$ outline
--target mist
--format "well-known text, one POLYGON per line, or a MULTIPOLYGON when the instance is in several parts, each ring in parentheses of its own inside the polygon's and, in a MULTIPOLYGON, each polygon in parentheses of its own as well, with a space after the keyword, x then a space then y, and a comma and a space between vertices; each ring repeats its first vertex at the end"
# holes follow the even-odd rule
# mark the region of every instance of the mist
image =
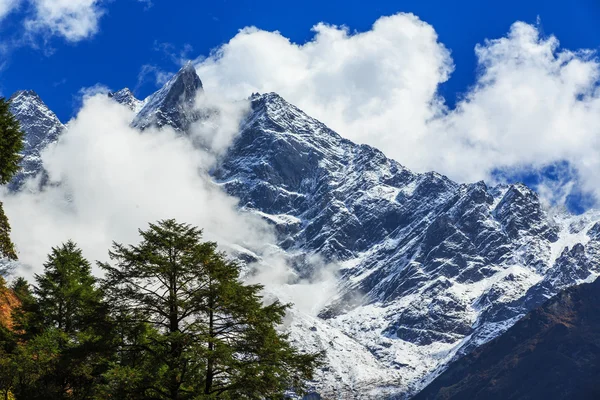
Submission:
MULTIPOLYGON (((171 218, 197 226, 204 230, 204 239, 218 242, 220 249, 232 254, 247 252, 261 261, 246 268, 253 271, 251 283, 261 283, 272 293, 278 293, 305 310, 316 313, 315 307, 334 292, 334 277, 329 266, 320 270, 314 294, 310 295, 313 278, 298 281, 283 252, 278 251, 273 227, 257 215, 238 210, 238 200, 228 195, 212 180, 208 173, 220 155, 224 153, 239 132, 239 125, 250 108, 247 101, 228 101, 209 95, 199 95, 197 105, 210 110, 209 117, 192 125, 189 135, 182 135, 167 127, 146 129, 143 133, 129 125, 135 115, 130 109, 115 102, 100 92, 84 97, 82 108, 56 143, 42 153, 42 160, 49 182, 39 190, 41 175, 29 180, 22 192, 10 193, 5 190, 0 194, 12 227, 12 237, 20 259, 14 274, 30 279, 41 271, 50 249, 70 239, 76 242, 90 261, 108 261, 108 250, 113 242, 132 244, 139 242, 138 229, 145 229, 151 222, 171 218), (321 300, 307 302, 316 292, 321 300), (323 285, 333 290, 324 294, 323 285), (323 274, 332 279, 324 283, 323 274)), ((95 269, 98 276, 102 271, 95 269)))

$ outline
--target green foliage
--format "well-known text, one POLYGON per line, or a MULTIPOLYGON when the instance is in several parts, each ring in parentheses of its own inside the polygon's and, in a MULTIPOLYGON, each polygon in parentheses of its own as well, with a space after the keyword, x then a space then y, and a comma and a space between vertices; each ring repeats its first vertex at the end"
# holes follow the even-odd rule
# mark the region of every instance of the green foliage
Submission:
POLYGON ((113 379, 129 379, 139 385, 130 387, 133 392, 143 392, 147 399, 183 399, 220 398, 245 399, 281 398, 286 390, 291 389, 301 392, 305 381, 311 377, 319 355, 300 355, 275 328, 281 322, 288 306, 277 302, 263 307, 259 285, 247 286, 239 282, 239 267, 216 250, 216 243, 201 241, 201 231, 197 228, 169 220, 150 225, 148 230, 139 232, 143 241, 137 246, 114 245, 110 255, 116 266, 101 264, 106 274, 104 286, 112 304, 121 304, 120 313, 129 315, 127 320, 131 327, 143 325, 150 327, 143 338, 128 338, 123 345, 122 352, 128 351, 136 354, 136 360, 146 367, 134 373, 135 366, 121 365, 111 372, 113 379))
POLYGON ((0 184, 7 184, 19 170, 21 158, 20 153, 23 148, 23 133, 20 127, 19 123, 9 110, 9 103, 5 98, 0 98, 0 184))
POLYGON ((34 287, 33 298, 26 282, 16 281, 13 286, 18 297, 23 299, 23 305, 15 317, 24 343, 13 356, 17 365, 13 392, 18 399, 91 399, 97 386, 102 379, 102 374, 106 371, 111 353, 111 331, 106 308, 102 301, 102 292, 95 287, 96 280, 91 274, 90 264, 82 255, 81 251, 73 242, 69 241, 61 246, 53 249, 44 266, 44 273, 35 276, 37 285, 34 287))
MULTIPOLYGON (((9 103, 5 98, 0 98, 0 184, 5 184, 9 182, 20 169, 21 153, 23 147, 23 133, 20 127, 19 123, 9 110, 9 103)), ((16 261, 17 257, 13 244, 10 239, 10 225, 0 202, 0 257, 5 257, 16 261)))
POLYGON ((13 292, 21 302, 29 302, 29 303, 33 302, 33 294, 30 286, 26 279, 22 277, 17 277, 13 282, 10 287, 13 292))
POLYGON ((260 293, 263 287, 240 283, 238 265, 218 252, 215 243, 202 241, 202 232, 198 228, 168 220, 152 224, 147 231, 140 231, 141 244, 129 246, 114 244, 109 254, 115 265, 101 264, 106 276, 100 283, 93 277, 90 264, 72 241, 52 249, 42 274, 35 276, 35 286, 31 287, 23 278, 16 279, 9 290, 21 305, 13 313, 13 328, 0 327, 0 396, 17 400, 58 399, 94 400, 117 399, 128 400, 281 399, 289 389, 302 394, 306 381, 311 379, 320 356, 316 354, 300 354, 278 330, 288 306, 277 302, 265 306, 260 293))
POLYGON ((0 201, 0 257, 4 257, 13 260, 17 260, 17 255, 14 246, 10 238, 11 228, 8 219, 5 214, 2 203, 0 201))
POLYGON ((44 274, 35 276, 37 285, 34 291, 39 309, 40 324, 46 327, 54 327, 68 334, 84 331, 90 321, 94 319, 97 306, 102 298, 101 292, 94 287, 96 279, 92 276, 90 263, 83 257, 81 252, 71 240, 57 248, 53 248, 48 260, 44 265, 44 274))

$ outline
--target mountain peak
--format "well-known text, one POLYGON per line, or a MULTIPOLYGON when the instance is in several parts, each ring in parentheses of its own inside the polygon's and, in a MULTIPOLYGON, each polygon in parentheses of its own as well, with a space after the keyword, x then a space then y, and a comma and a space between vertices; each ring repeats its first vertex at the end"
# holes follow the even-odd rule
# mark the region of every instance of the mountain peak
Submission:
POLYGON ((144 129, 152 125, 159 127, 167 125, 171 126, 179 131, 185 131, 193 121, 198 119, 198 113, 194 111, 196 95, 203 92, 203 85, 192 63, 188 62, 159 90, 145 100, 145 104, 133 122, 133 126, 140 129, 144 129))
POLYGON ((9 98, 10 106, 10 111, 19 119, 23 119, 27 117, 36 117, 36 119, 44 119, 49 120, 56 124, 61 124, 56 115, 52 112, 35 91, 31 90, 18 90, 9 98))
POLYGON ((22 164, 22 171, 14 178, 9 187, 14 190, 18 189, 27 177, 34 176, 43 170, 40 155, 42 150, 47 147, 50 143, 55 142, 60 134, 65 128, 58 118, 47 106, 35 91, 29 90, 21 90, 14 93, 10 98, 10 104, 9 108, 11 112, 19 122, 24 133, 24 148, 22 152, 23 159, 22 164))
POLYGON ((33 90, 17 90, 9 99, 9 101, 13 101, 16 99, 34 98, 39 99, 41 100, 38 94, 33 90))
POLYGON ((35 90, 18 90, 11 95, 13 96, 10 96, 10 100, 14 99, 20 96, 33 97, 39 97, 35 90))
POLYGON ((109 92, 107 97, 111 98, 117 102, 128 107, 132 110, 137 112, 142 108, 144 103, 136 98, 129 88, 125 88, 115 92, 109 92))
POLYGON ((187 61, 180 70, 179 73, 181 73, 183 72, 196 74, 196 70, 194 64, 193 65, 192 61, 187 61))
POLYGON ((188 61, 175 75, 165 86, 170 86, 170 90, 175 92, 182 91, 182 94, 191 94, 195 95, 197 91, 203 91, 203 85, 201 80, 197 73, 195 68, 191 61, 188 61))

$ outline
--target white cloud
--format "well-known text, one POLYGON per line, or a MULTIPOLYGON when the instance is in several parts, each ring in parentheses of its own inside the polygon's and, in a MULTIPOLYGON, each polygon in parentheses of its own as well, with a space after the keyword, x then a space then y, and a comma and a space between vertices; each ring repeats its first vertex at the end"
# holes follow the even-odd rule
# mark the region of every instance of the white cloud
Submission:
MULTIPOLYGON (((564 159, 577 169, 586 187, 600 193, 600 182, 596 173, 600 159, 600 92, 597 87, 600 76, 600 65, 592 52, 560 50, 556 37, 541 37, 535 26, 515 22, 507 37, 489 41, 475 48, 481 72, 476 85, 454 111, 430 124, 431 134, 438 138, 436 144, 446 150, 437 164, 445 171, 468 180, 484 178, 495 168, 507 167, 516 168, 530 166, 540 168, 564 159)), ((431 162, 429 166, 436 166, 436 162, 431 162)))
POLYGON ((412 138, 419 138, 426 129, 425 123, 443 109, 436 95, 438 84, 448 79, 453 66, 449 51, 438 41, 434 29, 411 14, 399 14, 379 19, 368 32, 353 34, 346 28, 320 24, 314 27, 315 37, 304 45, 294 44, 277 32, 269 32, 247 27, 209 57, 199 62, 197 67, 206 89, 223 92, 234 98, 246 96, 255 91, 262 92, 275 91, 313 116, 321 120, 354 141, 370 143, 389 152, 389 144, 402 141, 408 147, 412 138))
POLYGON ((153 7, 154 5, 153 1, 151 0, 136 0, 140 3, 144 4, 144 9, 147 10, 153 7))
POLYGON ((274 91, 350 139, 377 147, 407 166, 417 171, 436 170, 460 181, 491 179, 490 173, 497 168, 539 168, 558 161, 567 161, 576 168, 586 188, 600 193, 600 180, 596 172, 600 166, 600 115, 599 64, 593 52, 561 50, 555 37, 542 37, 535 26, 519 22, 514 24, 505 38, 487 41, 476 47, 479 74, 476 83, 453 110, 448 110, 437 93, 440 84, 448 79, 454 66, 449 51, 439 42, 434 29, 410 13, 380 18, 368 32, 352 33, 346 28, 320 24, 314 27, 315 35, 308 43, 300 45, 291 42, 279 33, 246 28, 208 57, 197 60, 196 65, 207 91, 217 91, 232 98, 244 97, 253 92, 274 91))
POLYGON ((168 42, 160 42, 155 39, 154 46, 154 51, 160 52, 163 56, 167 58, 175 64, 181 66, 185 64, 189 61, 189 54, 193 51, 193 47, 188 43, 184 44, 180 47, 168 42))
POLYGON ((223 156, 239 132, 239 126, 240 122, 250 110, 250 105, 248 101, 230 101, 221 97, 216 93, 203 94, 196 97, 195 108, 202 109, 208 114, 200 123, 192 124, 190 130, 190 134, 193 140, 197 141, 201 147, 206 149, 210 152, 206 156, 212 158, 211 162, 216 162, 216 157, 223 156))
MULTIPOLYGON (((178 135, 171 129, 138 131, 129 126, 133 114, 129 109, 114 102, 103 95, 84 98, 84 106, 57 143, 42 154, 43 163, 53 183, 42 191, 26 190, 17 194, 3 193, 4 208, 10 217, 15 242, 22 262, 38 272, 50 248, 71 238, 80 244, 86 256, 93 260, 105 260, 112 240, 135 244, 138 240, 137 230, 158 219, 175 218, 205 228, 206 237, 224 243, 232 243, 256 250, 268 243, 274 243, 270 229, 260 218, 237 212, 236 200, 228 196, 209 180, 205 172, 206 162, 205 153, 193 147, 191 141, 178 135)), ((30 182, 32 189, 36 186, 34 182, 30 182)))
POLYGON ((0 0, 0 21, 6 17, 9 14, 17 9, 21 2, 21 0, 0 0))
MULTIPOLYGON (((207 172, 214 164, 214 155, 224 151, 238 131, 239 124, 248 109, 248 102, 229 102, 222 99, 200 95, 197 102, 199 106, 211 110, 209 117, 193 125, 191 136, 181 136, 171 129, 147 129, 143 133, 129 126, 134 114, 131 110, 109 99, 101 85, 82 90, 83 105, 76 118, 70 122, 58 142, 44 151, 42 157, 44 168, 49 173, 50 184, 39 190, 36 178, 27 182, 27 187, 19 193, 0 192, 0 197, 12 225, 12 234, 21 264, 15 273, 29 278, 40 272, 51 247, 71 239, 78 243, 89 260, 107 261, 107 252, 113 240, 127 244, 139 242, 138 228, 146 229, 148 222, 172 218, 204 228, 205 239, 218 241, 224 250, 250 252, 263 258, 263 262, 256 264, 257 274, 272 292, 312 313, 317 312, 307 299, 317 297, 323 300, 333 295, 335 289, 332 267, 312 268, 320 271, 316 280, 305 279, 292 285, 287 284, 298 278, 290 268, 285 255, 277 246, 273 228, 257 215, 238 211, 236 199, 229 196, 211 180, 207 172), (312 288, 319 292, 310 295, 312 288)), ((324 266, 319 259, 310 259, 309 264, 324 266)))
POLYGON ((74 42, 89 38, 98 32, 100 19, 104 14, 104 10, 101 6, 102 0, 30 0, 33 10, 33 16, 25 20, 24 24, 27 30, 31 33, 36 34, 41 33, 47 35, 55 35, 64 37, 67 41, 74 42))

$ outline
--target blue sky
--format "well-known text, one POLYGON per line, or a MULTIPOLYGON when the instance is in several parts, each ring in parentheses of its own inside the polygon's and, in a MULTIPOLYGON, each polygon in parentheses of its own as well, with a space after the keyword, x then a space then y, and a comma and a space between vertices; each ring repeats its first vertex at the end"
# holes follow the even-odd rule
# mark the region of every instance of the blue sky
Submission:
MULTIPOLYGON (((562 46, 570 49, 587 48, 597 49, 600 43, 600 2, 589 0, 576 0, 569 2, 539 0, 490 2, 466 0, 452 2, 435 0, 385 1, 334 0, 293 2, 236 0, 203 2, 187 0, 153 0, 152 6, 136 0, 115 0, 105 5, 106 14, 100 19, 98 33, 76 43, 69 43, 61 37, 37 38, 38 49, 23 44, 6 55, 7 64, 0 77, 0 89, 6 97, 16 90, 26 88, 36 90, 63 121, 72 116, 76 96, 80 88, 102 83, 113 89, 137 86, 136 94, 142 98, 157 88, 152 78, 138 87, 137 82, 142 65, 154 65, 166 71, 175 71, 177 66, 166 52, 179 53, 189 46, 193 49, 186 54, 191 58, 209 54, 210 50, 231 39, 241 27, 252 26, 271 31, 278 30, 294 42, 303 43, 312 37, 311 27, 319 22, 348 26, 352 30, 367 31, 378 17, 399 12, 412 12, 435 28, 441 41, 451 50, 456 68, 450 80, 441 86, 441 92, 450 104, 474 82, 476 71, 474 46, 488 38, 497 38, 505 35, 511 24, 518 20, 533 23, 540 17, 542 32, 558 36, 562 46)), ((6 41, 22 34, 21 25, 25 6, 1 23, 1 34, 6 41)))
MULTIPOLYGON (((80 104, 81 88, 101 84, 115 90, 128 86, 141 99, 157 89, 157 73, 175 72, 184 59, 197 59, 231 40, 243 27, 254 26, 265 31, 278 31, 293 43, 304 44, 314 39, 315 35, 311 28, 320 22, 347 26, 350 32, 367 32, 378 18, 402 12, 412 13, 434 28, 440 42, 450 51, 454 69, 448 80, 440 79, 436 88, 450 109, 471 90, 482 74, 474 49, 477 44, 486 46, 486 40, 506 37, 514 21, 523 21, 535 28, 541 37, 539 45, 552 34, 557 37, 563 49, 589 49, 596 51, 600 45, 600 2, 593 0, 576 0, 569 2, 531 0, 526 2, 511 0, 501 2, 416 0, 400 1, 306 1, 293 3, 276 1, 218 0, 207 2, 175 0, 72 0, 82 8, 66 10, 76 15, 70 19, 56 10, 56 3, 49 0, 0 0, 0 15, 3 7, 13 6, 0 23, 0 50, 4 61, 0 75, 0 92, 6 96, 19 89, 34 89, 64 123, 72 117, 80 104), (75 12, 91 8, 95 10, 94 18, 87 20, 88 14, 75 12)), ((502 177, 509 181, 521 180, 534 186, 550 181, 561 185, 579 179, 579 171, 569 167, 581 158, 579 154, 566 151, 567 155, 540 157, 519 161, 503 160, 485 166, 489 177, 502 177)), ((383 148, 388 154, 411 167, 437 170, 459 180, 472 180, 482 174, 463 173, 457 167, 444 164, 411 162, 402 151, 394 152, 405 143, 365 138, 364 142, 383 148)), ((590 196, 576 186, 566 200, 573 210, 581 211, 591 203, 590 196)), ((471 168, 480 153, 473 153, 463 169, 471 168)), ((514 132, 507 140, 514 140, 521 132, 514 132)), ((200 75, 206 85, 212 77, 200 75)), ((348 134, 349 138, 360 141, 364 138, 348 134)), ((501 115, 497 110, 489 109, 490 115, 501 115)), ((447 157, 442 151, 432 158, 447 157)), ((261 86, 265 90, 274 90, 267 85, 261 86)), ((460 153, 447 158, 460 158, 460 153)), ((510 63, 510 56, 501 62, 510 63)), ((555 61, 562 66, 558 56, 555 61)))

